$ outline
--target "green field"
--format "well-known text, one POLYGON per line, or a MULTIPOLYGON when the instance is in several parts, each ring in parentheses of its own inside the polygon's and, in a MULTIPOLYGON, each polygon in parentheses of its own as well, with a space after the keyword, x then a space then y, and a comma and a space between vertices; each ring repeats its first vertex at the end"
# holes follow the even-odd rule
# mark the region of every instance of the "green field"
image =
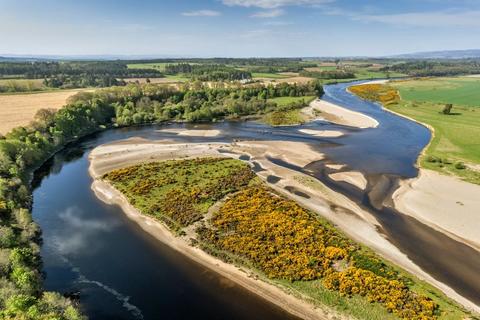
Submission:
POLYGON ((162 72, 165 70, 165 66, 169 63, 138 63, 134 64, 127 64, 127 68, 134 69, 153 69, 158 70, 162 72))
POLYGON ((303 101, 308 104, 316 98, 315 96, 305 96, 303 97, 277 97, 279 98, 268 99, 269 102, 274 102, 279 106, 286 106, 290 104, 303 101))
POLYGON ((399 90, 402 98, 399 104, 387 105, 389 109, 434 127, 434 136, 421 161, 421 166, 448 174, 454 174, 470 182, 480 184, 480 172, 462 168, 461 163, 480 165, 480 108, 471 106, 475 105, 475 101, 480 102, 480 90, 474 91, 475 86, 480 84, 479 80, 464 78, 440 78, 436 79, 402 81, 390 83, 399 90), (445 102, 454 103, 452 114, 448 115, 441 113, 445 102))
POLYGON ((480 78, 429 78, 429 79, 410 81, 398 81, 391 84, 398 89, 403 100, 410 101, 444 103, 452 103, 455 105, 480 107, 480 78))
POLYGON ((292 76, 286 75, 285 75, 274 73, 252 73, 252 77, 255 78, 260 78, 277 79, 283 79, 291 77, 292 76))

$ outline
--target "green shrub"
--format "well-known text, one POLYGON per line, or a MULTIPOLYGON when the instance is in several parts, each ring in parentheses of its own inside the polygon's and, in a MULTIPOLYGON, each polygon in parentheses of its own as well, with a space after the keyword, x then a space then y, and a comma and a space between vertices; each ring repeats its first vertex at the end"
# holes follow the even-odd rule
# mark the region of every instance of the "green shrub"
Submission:
POLYGON ((459 170, 463 170, 467 168, 465 164, 462 162, 459 162, 455 163, 455 168, 459 170))
POLYGON ((0 247, 4 248, 8 248, 12 247, 16 245, 16 237, 14 232, 11 227, 4 226, 0 226, 0 247))

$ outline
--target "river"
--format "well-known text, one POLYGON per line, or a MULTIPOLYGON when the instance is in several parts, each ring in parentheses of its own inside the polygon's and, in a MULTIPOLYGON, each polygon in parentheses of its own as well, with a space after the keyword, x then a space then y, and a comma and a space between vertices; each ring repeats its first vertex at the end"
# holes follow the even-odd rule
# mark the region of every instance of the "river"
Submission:
MULTIPOLYGON (((384 111, 378 105, 361 100, 346 92, 346 84, 325 86, 324 99, 366 114, 378 120, 380 124, 377 128, 360 130, 317 121, 300 126, 273 128, 253 122, 227 122, 196 126, 221 130, 222 134, 213 138, 183 137, 157 131, 164 126, 112 129, 85 138, 69 146, 55 156, 36 172, 33 184, 33 217, 43 230, 42 258, 46 289, 67 293, 78 292, 82 309, 92 319, 185 319, 194 317, 200 319, 293 319, 294 317, 241 287, 181 255, 149 236, 123 214, 119 207, 107 205, 97 199, 90 188, 92 180, 88 173, 88 152, 98 145, 131 137, 178 140, 184 142, 227 141, 242 139, 307 141, 320 148, 330 162, 343 163, 366 174, 369 184, 366 192, 360 193, 345 185, 328 179, 324 161, 312 163, 298 170, 310 169, 313 175, 334 189, 348 195, 374 214, 382 225, 382 232, 417 264, 437 279, 448 284, 460 293, 474 300, 480 297, 480 280, 472 273, 480 263, 480 254, 469 247, 455 241, 416 221, 380 204, 389 196, 399 179, 416 177, 415 163, 419 153, 429 141, 430 132, 422 126, 384 111), (346 134, 339 138, 319 138, 298 133, 299 128, 340 130, 346 134), (381 193, 373 198, 368 192, 381 183, 383 187, 381 193)), ((188 124, 172 124, 168 127, 194 127, 188 124)))

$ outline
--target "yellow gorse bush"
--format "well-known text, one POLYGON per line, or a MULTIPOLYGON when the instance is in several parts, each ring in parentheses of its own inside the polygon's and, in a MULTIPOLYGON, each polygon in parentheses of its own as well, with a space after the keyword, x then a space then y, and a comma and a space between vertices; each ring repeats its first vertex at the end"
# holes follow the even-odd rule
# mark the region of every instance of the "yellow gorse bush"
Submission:
POLYGON ((303 281, 321 279, 328 289, 335 290, 346 296, 355 295, 365 296, 369 301, 383 304, 387 310, 404 319, 436 319, 435 313, 438 305, 428 298, 412 292, 402 281, 385 277, 355 266, 354 253, 359 249, 347 239, 294 202, 275 195, 263 187, 250 187, 237 193, 227 200, 211 220, 212 228, 205 228, 201 230, 202 239, 222 249, 247 259, 264 272, 268 277, 293 281, 303 281), (341 261, 346 267, 342 270, 335 263, 341 261))
POLYGON ((379 102, 383 105, 387 105, 397 103, 401 100, 397 90, 394 88, 384 84, 363 84, 365 85, 360 85, 349 87, 349 90, 353 93, 364 99, 379 102))

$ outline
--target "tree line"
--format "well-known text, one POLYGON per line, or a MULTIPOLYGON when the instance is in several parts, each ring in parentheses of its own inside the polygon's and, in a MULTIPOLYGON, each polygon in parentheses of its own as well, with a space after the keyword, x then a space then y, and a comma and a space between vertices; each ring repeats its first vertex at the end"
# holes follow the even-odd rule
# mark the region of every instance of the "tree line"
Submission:
POLYGON ((236 69, 235 68, 217 64, 197 64, 181 63, 179 64, 169 64, 165 66, 165 73, 173 75, 181 74, 186 76, 194 80, 207 81, 229 81, 246 80, 251 79, 252 76, 250 72, 245 71, 236 69))
POLYGON ((480 73, 480 60, 450 60, 446 61, 430 60, 415 60, 406 62, 395 64, 382 68, 381 71, 392 71, 407 74, 411 76, 450 76, 466 74, 476 74, 480 73))

